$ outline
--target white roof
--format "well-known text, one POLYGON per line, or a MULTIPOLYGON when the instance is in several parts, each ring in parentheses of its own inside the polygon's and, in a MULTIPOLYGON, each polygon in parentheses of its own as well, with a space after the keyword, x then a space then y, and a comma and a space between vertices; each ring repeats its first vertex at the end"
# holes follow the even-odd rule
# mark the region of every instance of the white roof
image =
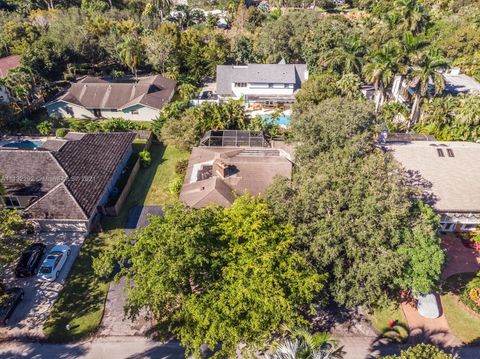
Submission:
POLYGON ((390 150, 396 159, 402 164, 409 174, 413 183, 424 188, 430 196, 431 204, 438 212, 480 212, 480 144, 471 142, 412 141, 411 142, 387 144, 385 147, 390 150), (443 154, 444 158, 439 155, 439 151, 443 154))

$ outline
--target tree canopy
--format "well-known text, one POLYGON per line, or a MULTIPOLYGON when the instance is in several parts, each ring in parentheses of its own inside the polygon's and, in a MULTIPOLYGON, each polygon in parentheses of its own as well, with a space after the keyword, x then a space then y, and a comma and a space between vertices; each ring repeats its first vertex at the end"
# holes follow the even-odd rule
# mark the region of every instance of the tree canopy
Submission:
POLYGON ((206 343, 211 350, 221 348, 218 354, 232 354, 240 343, 248 344, 248 349, 261 348, 270 337, 271 333, 280 329, 281 324, 294 326, 304 322, 301 312, 309 309, 312 300, 320 300, 327 276, 318 272, 295 248, 294 227, 276 221, 264 200, 246 195, 238 198, 229 210, 211 207, 198 210, 188 209, 179 204, 167 209, 164 218, 153 217, 150 225, 131 240, 122 239, 113 249, 96 262, 97 271, 101 274, 109 273, 114 260, 124 264, 119 275, 126 275, 129 282, 127 294, 127 310, 132 315, 138 315, 140 308, 149 308, 158 320, 166 322, 178 336, 189 352, 198 354, 202 344, 206 343))

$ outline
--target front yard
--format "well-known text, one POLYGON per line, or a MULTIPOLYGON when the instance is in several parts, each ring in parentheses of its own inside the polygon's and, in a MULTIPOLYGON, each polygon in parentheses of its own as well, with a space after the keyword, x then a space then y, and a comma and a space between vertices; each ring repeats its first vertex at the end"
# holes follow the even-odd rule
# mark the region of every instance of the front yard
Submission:
POLYGON ((108 247, 120 235, 127 222, 130 209, 136 206, 147 205, 167 205, 173 203, 177 197, 168 191, 169 184, 178 176, 175 172, 175 165, 179 160, 188 158, 189 153, 159 144, 151 144, 152 165, 148 168, 141 169, 136 178, 134 184, 121 212, 118 217, 106 217, 102 224, 104 232, 97 235, 90 236, 85 242, 62 291, 59 298, 53 306, 44 328, 44 333, 49 340, 57 342, 68 342, 81 339, 95 333, 102 320, 105 302, 109 286, 109 282, 96 277, 93 271, 92 264, 93 258, 108 247), (70 330, 65 330, 68 323, 70 330))
POLYGON ((406 318, 399 304, 395 303, 388 307, 375 310, 370 316, 370 319, 374 328, 381 336, 395 341, 404 342, 408 339, 409 334, 409 330, 406 318), (392 329, 389 325, 390 320, 394 320, 395 324, 392 329))
POLYGON ((466 344, 480 341, 480 321, 479 317, 471 315, 459 301, 459 297, 465 285, 474 277, 475 273, 461 273, 449 277, 445 282, 445 290, 441 297, 441 299, 445 316, 452 331, 456 337, 466 344))

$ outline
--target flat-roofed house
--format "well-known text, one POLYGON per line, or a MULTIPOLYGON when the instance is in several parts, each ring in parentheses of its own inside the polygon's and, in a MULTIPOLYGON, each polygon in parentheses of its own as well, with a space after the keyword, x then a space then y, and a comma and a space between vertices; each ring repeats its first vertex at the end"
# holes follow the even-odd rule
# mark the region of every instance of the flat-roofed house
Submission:
POLYGON ((158 117, 160 111, 173 97, 176 87, 176 81, 157 75, 155 76, 141 77, 135 82, 110 82, 100 78, 88 76, 77 82, 72 84, 66 92, 44 106, 50 115, 63 118, 69 117, 89 119, 100 118, 121 118, 131 120, 153 120, 158 117))
POLYGON ((243 98, 246 105, 252 105, 256 104, 267 105, 282 105, 294 103, 296 93, 308 78, 307 64, 287 64, 283 62, 278 64, 251 64, 239 66, 231 65, 218 65, 216 79, 216 94, 222 99, 228 99, 232 98, 237 99, 243 98))
POLYGON ((197 147, 193 148, 190 158, 184 182, 180 194, 180 200, 190 207, 199 208, 214 204, 227 207, 233 203, 236 197, 248 193, 256 196, 264 192, 273 181, 276 176, 291 178, 292 168, 291 155, 282 146, 274 147, 242 147, 228 146, 197 147))
POLYGON ((19 209, 29 218, 38 223, 43 230, 57 230, 89 232, 94 223, 103 213, 103 209, 133 151, 132 144, 136 136, 134 133, 116 133, 82 134, 78 133, 63 140, 49 140, 36 150, 14 149, 0 148, 0 173, 5 195, 0 197, 0 207, 19 209))
POLYGON ((411 184, 418 186, 425 191, 425 201, 433 206, 435 211, 441 215, 441 225, 443 231, 470 231, 480 226, 480 143, 463 142, 416 141, 409 142, 392 142, 384 145, 403 166, 407 172, 411 184))

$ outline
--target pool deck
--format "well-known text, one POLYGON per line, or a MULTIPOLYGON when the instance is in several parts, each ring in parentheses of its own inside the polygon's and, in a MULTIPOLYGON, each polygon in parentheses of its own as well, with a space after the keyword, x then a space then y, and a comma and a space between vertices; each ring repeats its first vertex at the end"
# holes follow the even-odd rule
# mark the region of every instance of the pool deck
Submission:
POLYGON ((48 140, 56 139, 56 137, 54 136, 3 136, 5 137, 0 137, 0 147, 2 147, 7 144, 12 143, 26 141, 31 141, 33 142, 38 141, 42 141, 44 142, 48 140))

